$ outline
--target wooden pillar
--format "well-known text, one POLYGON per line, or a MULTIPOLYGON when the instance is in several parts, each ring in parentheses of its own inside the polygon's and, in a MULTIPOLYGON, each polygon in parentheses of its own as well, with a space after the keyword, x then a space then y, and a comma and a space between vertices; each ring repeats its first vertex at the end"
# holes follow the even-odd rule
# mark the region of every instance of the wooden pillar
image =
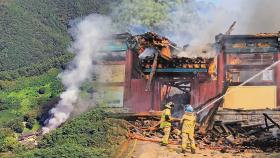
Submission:
POLYGON ((132 105, 131 106, 129 101, 131 97, 131 81, 132 77, 133 63, 133 55, 131 51, 129 50, 128 49, 126 53, 125 70, 125 74, 124 91, 124 108, 130 109, 132 105))
POLYGON ((221 52, 218 56, 217 72, 218 76, 217 74, 217 92, 218 94, 222 93, 224 85, 225 68, 224 65, 225 67, 225 62, 224 58, 225 58, 224 52, 221 52))
MULTIPOLYGON (((150 94, 150 103, 151 101, 150 108, 152 110, 154 110, 155 102, 155 95, 156 97, 155 92, 156 94, 155 87, 155 82, 157 81, 153 80, 149 83, 152 83, 149 85, 150 91, 148 91, 145 92, 150 94)), ((148 82, 150 81, 147 81, 146 85, 147 86, 148 82)), ((147 90, 147 88, 146 86, 146 90, 147 90)))
MULTIPOLYGON (((275 76, 275 81, 277 88, 277 101, 276 99, 277 103, 277 107, 280 107, 280 64, 277 64, 276 68, 275 69, 275 74, 276 78, 275 76)), ((276 61, 280 60, 280 52, 277 53, 277 58, 276 58, 277 60, 276 61)))
POLYGON ((191 97, 190 104, 194 107, 200 106, 197 104, 199 104, 199 100, 200 96, 199 91, 200 86, 199 88, 199 82, 198 78, 194 77, 193 81, 191 85, 191 89, 192 89, 191 93, 191 97))

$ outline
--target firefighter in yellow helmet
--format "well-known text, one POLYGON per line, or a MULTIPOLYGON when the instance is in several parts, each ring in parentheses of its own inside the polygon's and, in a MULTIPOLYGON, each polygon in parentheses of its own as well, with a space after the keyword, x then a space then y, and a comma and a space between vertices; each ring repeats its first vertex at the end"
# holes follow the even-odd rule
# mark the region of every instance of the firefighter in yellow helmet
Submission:
POLYGON ((182 130, 182 149, 183 154, 185 152, 187 147, 190 147, 191 149, 191 153, 193 153, 194 155, 196 147, 195 146, 195 141, 194 137, 195 131, 196 120, 196 116, 191 105, 187 105, 185 108, 185 112, 181 120, 182 130))
POLYGON ((163 112, 161 116, 161 120, 160 127, 161 128, 163 129, 164 135, 162 139, 162 145, 167 145, 168 143, 168 141, 171 129, 171 120, 172 122, 171 113, 171 108, 174 107, 174 103, 172 102, 167 102, 169 103, 165 104, 165 110, 164 108, 163 112))

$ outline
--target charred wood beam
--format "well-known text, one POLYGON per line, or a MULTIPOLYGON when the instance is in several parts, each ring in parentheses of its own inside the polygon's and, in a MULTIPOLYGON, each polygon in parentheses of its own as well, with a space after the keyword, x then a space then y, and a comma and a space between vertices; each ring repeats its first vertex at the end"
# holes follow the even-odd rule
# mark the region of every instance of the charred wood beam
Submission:
POLYGON ((150 73, 148 81, 146 87, 146 91, 150 91, 151 89, 151 83, 153 79, 153 77, 156 71, 157 61, 159 53, 156 53, 154 59, 151 72, 150 73))
POLYGON ((176 86, 180 86, 180 85, 189 87, 191 86, 186 86, 192 82, 174 82, 170 81, 172 82, 165 82, 164 84, 172 85, 176 86))
POLYGON ((240 126, 243 128, 247 130, 247 129, 254 128, 259 128, 264 124, 260 123, 258 124, 244 125, 240 126))
POLYGON ((165 84, 165 85, 178 88, 180 90, 186 93, 189 93, 191 91, 191 87, 187 86, 183 86, 171 84, 172 83, 169 83, 165 84))
POLYGON ((268 128, 268 124, 266 116, 265 119, 265 123, 267 132, 269 129, 268 128))
POLYGON ((271 118, 265 113, 262 114, 266 117, 264 118, 267 119, 273 123, 274 125, 280 129, 279 123, 278 125, 272 118, 271 118))
MULTIPOLYGON (((218 110, 219 107, 223 104, 224 100, 225 99, 221 99, 215 103, 214 104, 209 111, 204 118, 200 119, 203 121, 201 121, 199 130, 201 133, 202 134, 206 134, 207 131, 212 130, 212 129, 214 125, 214 116, 218 110)), ((209 103, 217 98, 218 98, 224 94, 225 94, 228 88, 226 85, 223 89, 222 93, 218 95, 213 98, 209 99, 207 102, 200 106, 199 107, 200 109, 204 107, 204 106, 208 106, 209 103)))
POLYGON ((213 121, 215 113, 218 111, 219 106, 223 103, 223 99, 218 102, 211 108, 206 117, 204 117, 201 123, 199 130, 202 134, 206 134, 207 131, 212 129, 214 124, 214 121, 213 121))
POLYGON ((220 125, 226 134, 228 135, 232 134, 229 128, 223 123, 220 124, 222 125, 220 125))
POLYGON ((172 87, 175 87, 181 89, 189 89, 190 91, 191 87, 189 86, 185 86, 173 84, 165 84, 172 87))
POLYGON ((271 125, 266 128, 267 129, 261 128, 262 127, 252 130, 250 130, 249 132, 243 133, 246 135, 251 135, 262 132, 266 131, 268 129, 276 127, 274 126, 276 125, 271 125))
POLYGON ((225 35, 230 35, 233 30, 235 25, 236 25, 236 21, 235 20, 226 32, 225 35))

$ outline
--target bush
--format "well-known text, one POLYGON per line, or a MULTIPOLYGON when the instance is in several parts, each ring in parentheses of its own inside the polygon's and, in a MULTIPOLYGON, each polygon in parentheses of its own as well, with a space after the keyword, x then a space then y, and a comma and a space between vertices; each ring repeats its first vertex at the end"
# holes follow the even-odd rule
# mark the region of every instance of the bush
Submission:
POLYGON ((102 149, 97 149, 85 148, 82 146, 75 144, 63 144, 63 145, 50 148, 42 149, 37 149, 29 151, 19 154, 16 156, 14 157, 18 157, 35 158, 40 157, 44 158, 50 157, 57 158, 61 157, 74 158, 78 158, 76 157, 83 158, 98 158, 107 157, 107 156, 103 151, 102 149))
POLYGON ((14 133, 11 129, 7 128, 0 128, 0 152, 3 152, 12 151, 20 147, 20 144, 18 142, 16 136, 12 133, 14 133))
POLYGON ((39 89, 38 92, 40 94, 45 94, 46 89, 43 87, 39 89))
POLYGON ((25 127, 31 130, 33 128, 33 124, 32 124, 29 122, 28 121, 25 125, 25 127))
MULTIPOLYGON (((24 121, 29 122, 33 125, 36 120, 38 113, 44 104, 50 100, 54 99, 57 95, 58 97, 60 93, 63 89, 63 85, 59 82, 61 81, 56 77, 59 72, 59 69, 51 69, 46 73, 42 75, 38 76, 26 77, 19 78, 14 81, 2 81, 3 85, 8 82, 8 85, 3 87, 4 89, 0 90, 0 110, 2 110, 0 115, 3 115, 3 113, 13 113, 13 114, 23 118, 24 121), (40 95, 39 96, 38 91, 41 87, 45 89, 45 93, 40 95), (28 120, 29 116, 32 118, 28 120), (49 98, 52 96, 54 98, 49 98)), ((0 116, 0 125, 5 124, 10 121, 10 118, 4 117, 6 118, 0 116)))
POLYGON ((28 113, 23 116, 23 120, 26 122, 25 127, 29 129, 32 129, 34 124, 35 124, 37 116, 37 112, 39 111, 36 110, 34 110, 28 113))
POLYGON ((24 128, 24 126, 22 120, 18 118, 15 119, 10 121, 5 125, 6 128, 10 128, 11 129, 15 132, 18 133, 22 133, 24 128))
POLYGON ((113 155, 116 148, 119 143, 126 139, 127 130, 125 126, 121 120, 107 118, 105 113, 100 110, 93 110, 82 115, 67 122, 61 127, 50 133, 45 135, 39 143, 37 148, 26 151, 17 152, 12 157, 24 157, 28 158, 45 157, 61 157, 74 158, 78 157, 85 158, 105 158, 109 157, 113 155))
POLYGON ((44 137, 38 145, 39 149, 52 148, 66 144, 78 145, 84 148, 96 149, 103 150, 103 154, 109 157, 119 142, 123 141, 125 138, 127 130, 122 124, 121 126, 121 120, 108 119, 103 111, 97 110, 93 110, 82 115, 70 121, 65 123, 61 128, 57 129, 51 133, 44 136, 44 137))

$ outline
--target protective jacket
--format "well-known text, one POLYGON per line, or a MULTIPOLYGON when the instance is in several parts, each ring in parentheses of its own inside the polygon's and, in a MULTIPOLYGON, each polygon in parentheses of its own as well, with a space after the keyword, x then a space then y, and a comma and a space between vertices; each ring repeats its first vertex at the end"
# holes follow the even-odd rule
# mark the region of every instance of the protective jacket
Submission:
POLYGON ((161 116, 161 121, 160 128, 162 128, 167 127, 165 126, 171 127, 171 109, 167 108, 168 109, 163 110, 163 112, 161 116))
POLYGON ((182 128, 182 133, 194 133, 196 122, 196 117, 194 113, 185 113, 182 118, 181 120, 182 128))

